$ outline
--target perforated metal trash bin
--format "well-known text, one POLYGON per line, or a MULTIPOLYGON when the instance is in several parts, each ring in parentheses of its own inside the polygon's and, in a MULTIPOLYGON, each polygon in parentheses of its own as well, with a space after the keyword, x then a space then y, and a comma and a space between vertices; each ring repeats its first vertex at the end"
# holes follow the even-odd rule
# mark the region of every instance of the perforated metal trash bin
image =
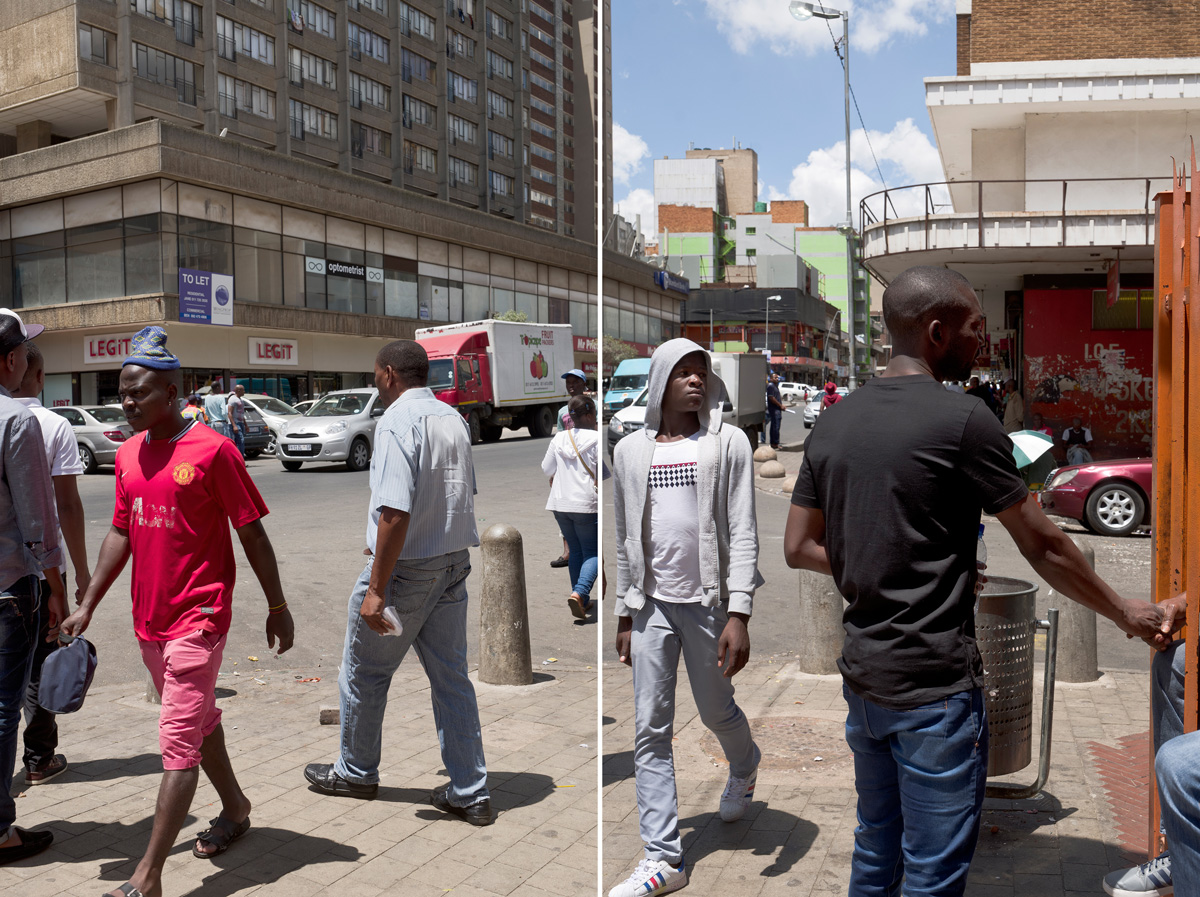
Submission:
POLYGON ((1006 775, 1025 768, 1031 763, 1035 634, 1040 629, 1048 630, 1047 638, 1038 781, 1030 787, 1006 784, 988 785, 990 796, 1021 797, 1036 793, 1045 784, 1049 763, 1057 632, 1057 609, 1049 609, 1047 622, 1037 619, 1035 601, 1038 586, 1023 580, 990 575, 979 600, 975 620, 977 641, 985 671, 985 698, 990 732, 988 777, 1006 775))

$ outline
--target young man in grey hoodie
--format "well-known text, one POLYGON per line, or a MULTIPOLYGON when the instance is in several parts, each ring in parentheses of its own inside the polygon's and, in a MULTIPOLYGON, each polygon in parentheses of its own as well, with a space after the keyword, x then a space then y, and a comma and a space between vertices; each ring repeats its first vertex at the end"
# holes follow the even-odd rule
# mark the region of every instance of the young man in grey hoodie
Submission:
POLYGON ((645 856, 628 879, 610 890, 609 897, 646 897, 675 891, 688 884, 678 823, 672 752, 672 733, 678 660, 682 653, 701 721, 718 736, 731 770, 719 806, 724 821, 741 819, 753 797, 760 752, 753 740, 747 718, 735 702, 732 678, 749 659, 748 623, 755 589, 764 582, 757 568, 758 548, 751 447, 743 431, 722 425, 720 405, 723 384, 712 371, 708 353, 691 340, 673 339, 658 348, 651 359, 645 429, 619 442, 614 454, 615 512, 618 562, 616 647, 620 661, 632 666, 635 701, 635 780, 645 856))

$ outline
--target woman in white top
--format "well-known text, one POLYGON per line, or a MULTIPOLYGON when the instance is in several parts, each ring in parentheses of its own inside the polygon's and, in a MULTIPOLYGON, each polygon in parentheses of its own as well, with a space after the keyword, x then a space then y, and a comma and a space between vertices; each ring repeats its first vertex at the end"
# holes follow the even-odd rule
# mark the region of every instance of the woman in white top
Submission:
POLYGON ((569 570, 572 588, 567 604, 575 618, 586 619, 590 601, 590 594, 598 572, 598 540, 597 513, 598 477, 608 477, 608 472, 600 463, 595 403, 585 395, 571 398, 568 408, 575 426, 555 434, 542 461, 542 470, 550 478, 551 490, 546 509, 552 511, 569 549, 569 570))

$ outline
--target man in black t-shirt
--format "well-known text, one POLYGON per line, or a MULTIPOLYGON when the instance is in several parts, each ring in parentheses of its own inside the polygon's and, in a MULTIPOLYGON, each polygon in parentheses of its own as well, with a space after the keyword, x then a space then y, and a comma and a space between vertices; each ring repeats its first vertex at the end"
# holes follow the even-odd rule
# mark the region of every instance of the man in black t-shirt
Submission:
POLYGON ((779 387, 779 376, 774 373, 769 373, 766 386, 767 412, 766 423, 769 428, 769 444, 772 449, 778 449, 780 442, 780 431, 782 416, 784 408, 779 387))
POLYGON ((869 381, 840 402, 838 413, 821 415, 807 443, 784 535, 787 564, 831 574, 848 604, 844 614, 845 642, 839 663, 849 710, 845 735, 855 755, 858 814, 849 895, 898 894, 902 877, 904 895, 962 895, 977 838, 986 777, 988 736, 982 689, 983 669, 975 639, 973 607, 978 579, 976 556, 981 510, 998 517, 1039 575, 1055 589, 1109 617, 1131 635, 1153 640, 1163 617, 1156 605, 1121 598, 1094 574, 1070 539, 1042 513, 1017 471, 1009 438, 981 399, 944 390, 941 381, 967 378, 982 342, 983 313, 970 285, 960 274, 941 268, 917 267, 898 275, 883 295, 883 311, 894 354, 883 376, 869 381), (863 433, 887 434, 887 439, 863 439, 863 433))

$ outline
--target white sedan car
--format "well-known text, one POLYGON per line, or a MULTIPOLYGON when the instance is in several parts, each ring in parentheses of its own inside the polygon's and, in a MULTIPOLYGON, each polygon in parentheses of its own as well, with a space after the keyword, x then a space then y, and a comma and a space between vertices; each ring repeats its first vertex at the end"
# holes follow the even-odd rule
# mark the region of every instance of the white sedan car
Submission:
POLYGON ((373 450, 374 434, 378 420, 385 410, 374 387, 332 391, 320 400, 303 416, 292 419, 279 435, 276 454, 287 471, 299 470, 304 462, 344 462, 349 471, 367 470, 373 450))

